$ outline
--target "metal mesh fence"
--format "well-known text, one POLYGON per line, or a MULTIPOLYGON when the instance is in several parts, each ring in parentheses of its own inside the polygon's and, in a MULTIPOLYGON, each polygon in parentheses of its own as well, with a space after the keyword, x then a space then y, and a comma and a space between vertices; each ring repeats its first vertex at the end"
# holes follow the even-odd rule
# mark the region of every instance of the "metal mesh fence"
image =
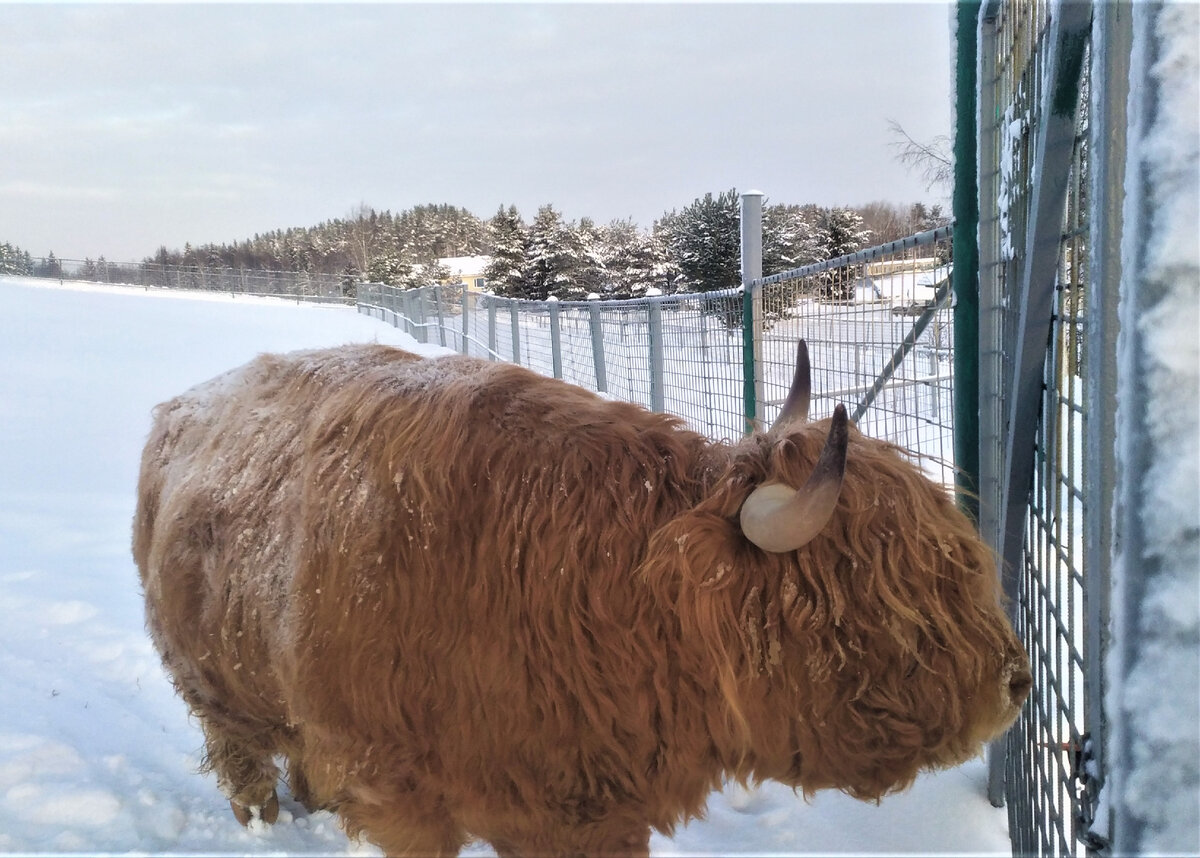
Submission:
POLYGON ((951 227, 945 227, 835 260, 764 278, 761 283, 763 329, 762 342, 765 418, 768 424, 783 403, 791 377, 796 339, 807 339, 813 368, 813 415, 819 417, 829 414, 838 402, 846 403, 863 433, 894 442, 917 456, 932 479, 953 487, 953 333, 950 284, 951 227))
POLYGON ((743 432, 741 290, 717 295, 683 295, 623 301, 586 302, 526 301, 462 291, 460 287, 439 286, 403 291, 393 287, 368 284, 360 290, 359 309, 399 326, 422 342, 442 345, 463 354, 518 363, 544 375, 559 378, 607 396, 679 415, 693 428, 714 438, 735 439, 743 432), (724 307, 736 306, 736 328, 724 324, 724 307), (430 308, 444 307, 440 317, 430 308))
POLYGON ((1091 320, 1114 296, 1095 290, 1090 265, 1102 248, 1091 246, 1091 235, 1103 225, 1092 222, 1092 159, 1106 156, 1105 142, 1113 131, 1091 124, 1090 7, 995 1, 985 6, 980 34, 980 178, 981 530, 997 548, 1005 544, 1006 507, 1021 530, 1020 544, 1007 553, 1007 588, 1013 600, 1014 624, 1030 655, 1036 685, 1008 739, 1005 788, 1015 855, 1072 855, 1104 849, 1104 836, 1092 830, 1103 773, 1102 651, 1100 630, 1106 623, 1108 537, 1099 523, 1105 513, 1101 474, 1111 468, 1112 436, 1101 431, 1100 394, 1107 383, 1101 369, 1106 345, 1087 336, 1091 320), (1020 362, 1032 342, 1041 370, 1031 389, 1035 398, 1032 476, 1008 473, 1020 446, 1020 362), (1083 34, 1076 65, 1051 47, 1069 43, 1065 29, 1083 34), (1052 286, 1043 305, 1029 296, 1052 286), (1051 94, 1058 99, 1053 117, 1047 107, 1051 94), (1039 270, 1053 283, 1040 284, 1039 270), (1054 122, 1069 123, 1056 133, 1054 122))
POLYGON ((864 432, 896 443, 918 455, 934 479, 953 485, 951 318, 948 279, 951 229, 947 227, 840 259, 751 282, 749 308, 742 290, 662 296, 626 301, 538 302, 514 300, 442 286, 405 291, 373 283, 360 288, 359 309, 398 325, 420 340, 479 357, 511 361, 609 396, 681 416, 692 428, 715 439, 735 440, 745 433, 747 413, 769 424, 777 415, 792 380, 797 339, 808 340, 813 369, 813 418, 828 416, 838 402, 847 403, 864 432), (751 366, 754 403, 747 403, 746 366, 751 366), (753 346, 749 354, 745 330, 748 308, 753 346))
POLYGON ((284 298, 307 302, 353 304, 357 284, 338 275, 306 272, 200 266, 170 265, 150 262, 136 263, 119 263, 103 261, 58 259, 53 257, 36 259, 29 269, 14 273, 41 278, 137 286, 148 288, 182 289, 284 298))

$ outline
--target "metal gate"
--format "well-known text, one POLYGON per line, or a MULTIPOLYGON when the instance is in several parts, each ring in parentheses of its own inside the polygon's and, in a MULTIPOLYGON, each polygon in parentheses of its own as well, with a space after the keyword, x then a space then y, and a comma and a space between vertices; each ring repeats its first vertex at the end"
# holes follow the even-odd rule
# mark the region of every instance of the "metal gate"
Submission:
POLYGON ((991 791, 994 804, 1007 800, 1015 855, 1073 855, 1105 850, 1106 832, 1095 820, 1105 773, 1103 675, 1112 539, 1110 520, 1114 479, 1115 345, 1118 284, 1126 74, 1111 66, 1128 57, 1129 31, 1117 5, 1070 2, 988 2, 982 7, 979 31, 981 530, 999 552, 1015 625, 1031 656, 1036 687, 1005 748, 993 749, 991 791))

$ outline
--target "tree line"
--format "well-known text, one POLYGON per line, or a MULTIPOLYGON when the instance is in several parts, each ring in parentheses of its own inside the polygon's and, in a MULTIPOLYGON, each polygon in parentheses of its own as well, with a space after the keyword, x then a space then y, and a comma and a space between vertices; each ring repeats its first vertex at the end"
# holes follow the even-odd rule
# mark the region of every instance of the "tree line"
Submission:
MULTIPOLYGON (((651 293, 703 292, 740 286, 740 198, 736 189, 704 195, 681 209, 665 213, 647 230, 626 219, 601 225, 588 218, 569 221, 552 205, 542 205, 529 223, 514 206, 502 207, 487 221, 464 209, 450 205, 420 205, 396 214, 361 205, 346 216, 309 227, 277 230, 228 244, 185 245, 182 251, 162 247, 142 264, 186 266, 208 269, 280 270, 339 275, 349 285, 365 280, 409 287, 450 280, 450 271, 439 267, 438 259, 461 256, 491 256, 485 275, 489 289, 502 296, 536 299, 633 298, 651 293)), ((939 206, 874 203, 857 208, 767 203, 763 211, 763 268, 766 275, 840 256, 874 243, 886 242, 947 222, 939 206)), ((39 261, 10 244, 0 245, 0 272, 32 274, 54 256, 39 261)))
MULTIPOLYGON (((36 262, 29 252, 7 242, 0 243, 0 274, 19 275, 35 275, 36 262)), ((49 256, 53 260, 53 252, 49 256)))

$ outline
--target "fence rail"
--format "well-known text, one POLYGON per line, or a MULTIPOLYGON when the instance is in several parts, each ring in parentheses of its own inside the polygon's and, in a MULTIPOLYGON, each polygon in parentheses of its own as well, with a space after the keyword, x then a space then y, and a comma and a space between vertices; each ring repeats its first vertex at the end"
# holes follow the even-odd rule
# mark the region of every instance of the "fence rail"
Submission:
POLYGON ((354 304, 358 282, 337 275, 320 273, 206 266, 171 265, 151 262, 133 263, 64 259, 46 257, 32 259, 32 265, 0 269, 0 274, 14 274, 45 279, 69 280, 151 288, 183 289, 284 298, 304 302, 354 304))
POLYGON ((953 484, 951 384, 953 373, 948 289, 950 229, 944 228, 830 262, 754 281, 742 289, 652 297, 619 301, 525 301, 472 292, 460 286, 433 286, 408 291, 372 283, 359 287, 359 310, 402 328, 419 340, 478 357, 510 361, 613 397, 679 415, 694 429, 716 439, 735 440, 745 432, 747 413, 769 424, 778 412, 790 385, 796 340, 806 338, 813 361, 813 418, 827 416, 839 400, 849 402, 864 432, 896 442, 918 456, 935 479, 953 484), (752 344, 748 350, 743 322, 750 305, 752 344))

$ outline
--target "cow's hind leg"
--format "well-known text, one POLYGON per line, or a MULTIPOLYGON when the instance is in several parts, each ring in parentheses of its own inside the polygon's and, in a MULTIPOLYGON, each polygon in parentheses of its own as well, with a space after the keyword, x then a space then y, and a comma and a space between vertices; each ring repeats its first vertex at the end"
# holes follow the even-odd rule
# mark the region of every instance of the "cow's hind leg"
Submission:
POLYGON ((302 804, 309 813, 330 807, 330 801, 319 793, 305 771, 303 760, 297 755, 289 755, 287 770, 287 782, 293 797, 302 804))
POLYGON ((279 804, 275 788, 280 773, 273 760, 276 747, 270 732, 247 734, 240 730, 234 731, 223 730, 212 721, 201 716, 200 720, 205 735, 206 755, 203 767, 217 774, 219 787, 229 800, 234 815, 243 826, 258 820, 271 825, 278 818, 279 804))

